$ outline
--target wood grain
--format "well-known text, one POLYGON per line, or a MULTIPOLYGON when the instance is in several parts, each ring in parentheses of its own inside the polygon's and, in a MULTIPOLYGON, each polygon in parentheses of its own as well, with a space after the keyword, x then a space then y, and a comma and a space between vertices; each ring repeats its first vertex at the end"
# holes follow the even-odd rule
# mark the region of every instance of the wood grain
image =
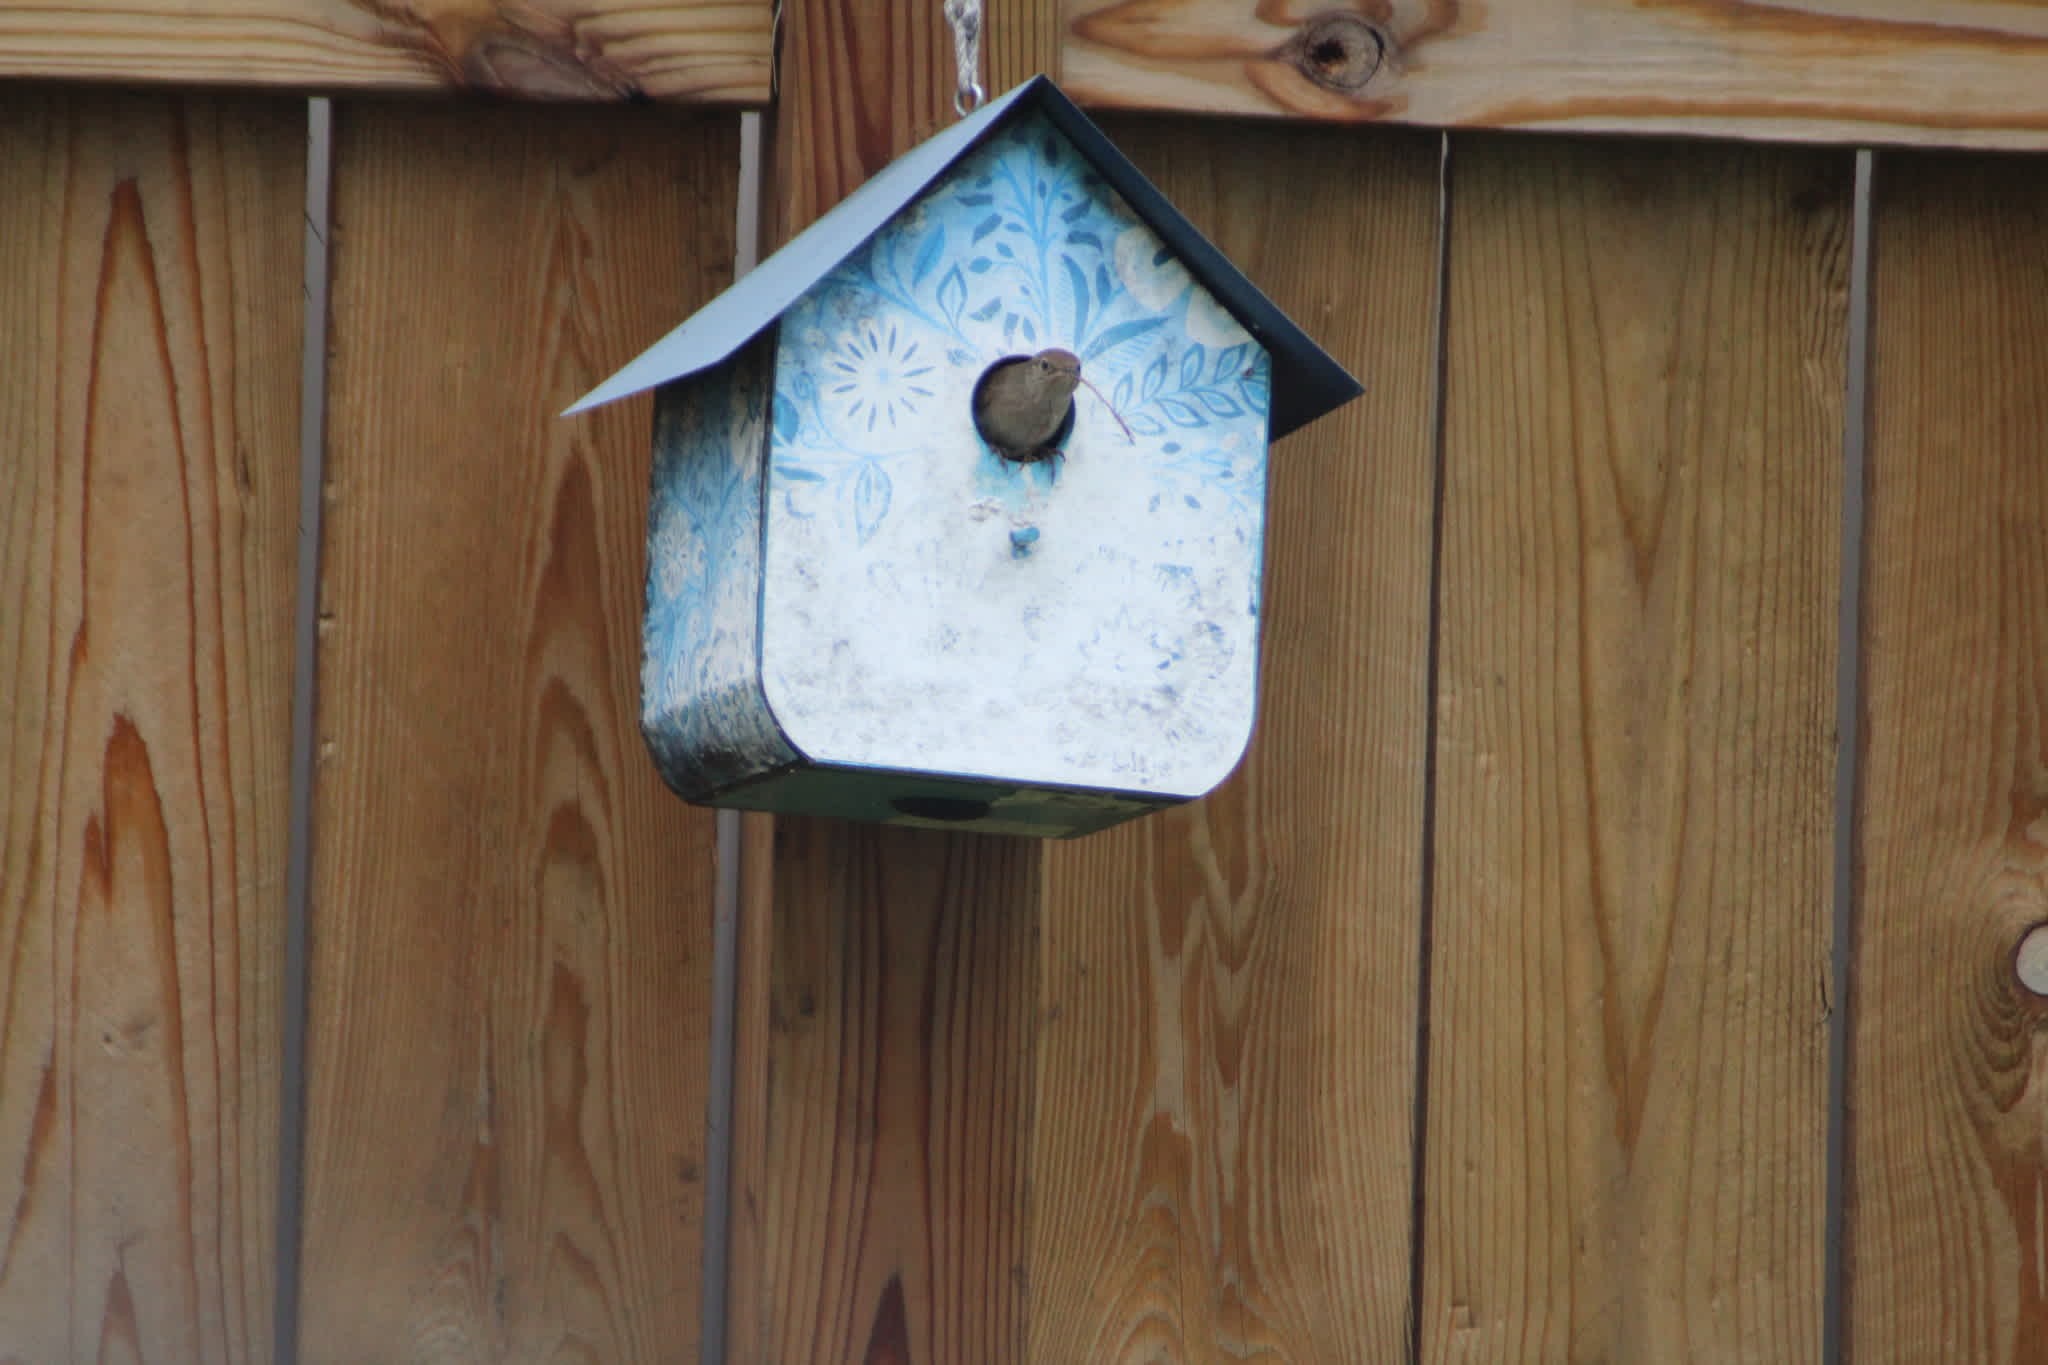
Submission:
POLYGON ((636 731, 650 416, 644 399, 565 422, 554 414, 729 281, 735 211, 737 117, 682 119, 658 110, 530 111, 346 104, 336 110, 327 534, 321 617, 302 1359, 668 1362, 696 1359, 713 876, 712 818, 665 793, 636 731))
POLYGON ((25 1365, 77 1360, 260 1361, 270 1358, 280 1013, 298 439, 303 104, 242 99, 160 98, 14 87, 0 92, 0 559, 0 1049, 0 1360, 25 1365))
POLYGON ((665 100, 760 103, 770 96, 772 7, 768 0, 669 0, 652 6, 627 0, 26 0, 0 6, 0 75, 269 86, 333 91, 463 89, 538 100, 612 101, 643 96, 665 100))
POLYGON ((1367 385, 1367 394, 1273 452, 1259 727, 1247 761, 1218 794, 1187 807, 1049 850, 1041 1050, 1032 1183, 1032 1362, 1394 1361, 1406 1352, 1434 448, 1440 146, 1434 136, 1118 119, 1107 130, 1179 207, 1367 385))
POLYGON ((782 96, 773 112, 773 136, 764 221, 771 246, 777 246, 806 227, 888 163, 956 119, 952 105, 956 77, 952 42, 938 6, 904 0, 862 4, 854 0, 785 0, 780 75, 782 96))
MULTIPOLYGON (((770 962, 765 976, 743 981, 742 1057, 758 1077, 754 1117, 738 1131, 730 1360, 880 1365, 1022 1361, 1027 1297, 1024 1182, 1029 1127, 1039 851, 1035 841, 855 826, 819 819, 780 817, 774 823, 770 962), (750 1055, 747 1036, 767 1041, 750 1055)), ((757 863, 748 882, 756 897, 766 893, 757 863)))
POLYGON ((1063 68, 1069 90, 1087 104, 1353 121, 1388 120, 1442 126, 1665 132, 1812 142, 1884 142, 2048 148, 2048 7, 1991 0, 1786 0, 1529 0, 1485 5, 1457 0, 1364 0, 1336 9, 1318 0, 1068 0, 1063 68))
POLYGON ((1453 140, 1439 716, 1422 1321, 1425 1360, 1815 1361, 1822 1318, 1835 664, 1851 157, 1845 153, 1470 137, 1453 140))
MULTIPOLYGON (((1022 1360, 1029 1290, 1025 1223, 1042 852, 1037 841, 861 826, 820 819, 748 817, 735 1031, 734 1188, 729 1299, 729 1359, 793 1365, 931 1365, 1022 1360)), ((771 244, 799 231, 896 156, 952 120, 953 57, 940 6, 917 1, 789 0, 783 14, 783 94, 775 111, 766 223, 771 244)), ((1004 3, 991 6, 986 25, 1007 37, 986 68, 1007 79, 1044 67, 1025 35, 1050 29, 1004 3)))
POLYGON ((1863 682, 1866 735, 1858 805, 1858 912, 1850 1098, 1849 1343, 1856 1361, 2037 1362, 2048 1328, 2048 1006, 2016 979, 2015 950, 2031 926, 2048 920, 2048 593, 2040 570, 2048 531, 2048 180, 2037 164, 2004 158, 1881 157, 1874 220, 1873 344, 1863 682))

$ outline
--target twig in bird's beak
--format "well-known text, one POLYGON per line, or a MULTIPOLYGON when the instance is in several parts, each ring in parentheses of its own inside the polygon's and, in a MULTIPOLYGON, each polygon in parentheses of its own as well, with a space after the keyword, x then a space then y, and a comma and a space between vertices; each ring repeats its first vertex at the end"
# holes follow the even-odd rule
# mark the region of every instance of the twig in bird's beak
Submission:
POLYGON ((1130 427, 1107 397, 1103 395, 1099 389, 1084 377, 1076 375, 1078 382, 1089 388, 1110 412, 1124 432, 1129 443, 1135 444, 1135 438, 1130 427))

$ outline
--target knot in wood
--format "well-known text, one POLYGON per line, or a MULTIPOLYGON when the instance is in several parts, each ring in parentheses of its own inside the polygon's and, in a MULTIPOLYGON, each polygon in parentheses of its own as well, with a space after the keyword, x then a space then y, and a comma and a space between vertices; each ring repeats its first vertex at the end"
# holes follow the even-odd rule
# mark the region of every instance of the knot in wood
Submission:
POLYGON ((1360 91, 1380 69, 1386 55, 1387 39, 1382 30, 1352 11, 1331 11, 1306 19, 1286 46, 1286 58, 1309 81, 1322 88, 1344 94, 1360 91))

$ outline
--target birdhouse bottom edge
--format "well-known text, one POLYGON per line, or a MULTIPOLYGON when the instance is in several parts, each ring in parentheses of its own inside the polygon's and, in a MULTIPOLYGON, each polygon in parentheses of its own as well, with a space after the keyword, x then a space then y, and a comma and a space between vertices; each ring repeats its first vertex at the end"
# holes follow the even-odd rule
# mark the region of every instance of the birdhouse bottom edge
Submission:
POLYGON ((1186 797, 1027 785, 995 780, 863 767, 800 765, 762 774, 712 792, 677 792, 693 804, 774 813, 815 815, 856 821, 1037 838, 1076 838, 1185 801, 1186 797))

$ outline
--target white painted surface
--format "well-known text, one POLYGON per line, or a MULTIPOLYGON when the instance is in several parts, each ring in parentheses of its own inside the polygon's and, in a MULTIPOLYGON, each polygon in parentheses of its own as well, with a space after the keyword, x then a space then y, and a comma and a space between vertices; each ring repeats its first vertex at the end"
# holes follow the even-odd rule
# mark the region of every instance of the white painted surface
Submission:
POLYGON ((989 141, 787 313, 781 332, 767 518, 762 655, 765 695, 783 732, 811 760, 1182 796, 1208 791, 1236 765, 1254 722, 1268 357, 1100 184, 1048 127, 1028 122, 989 141), (984 450, 970 420, 970 389, 989 361, 1055 344, 1083 355, 1085 377, 1114 398, 1138 434, 1133 443, 1093 392, 1077 393, 1077 426, 1059 468, 1009 466, 984 450), (1028 553, 1017 554, 1012 533, 1037 531, 1028 553))

